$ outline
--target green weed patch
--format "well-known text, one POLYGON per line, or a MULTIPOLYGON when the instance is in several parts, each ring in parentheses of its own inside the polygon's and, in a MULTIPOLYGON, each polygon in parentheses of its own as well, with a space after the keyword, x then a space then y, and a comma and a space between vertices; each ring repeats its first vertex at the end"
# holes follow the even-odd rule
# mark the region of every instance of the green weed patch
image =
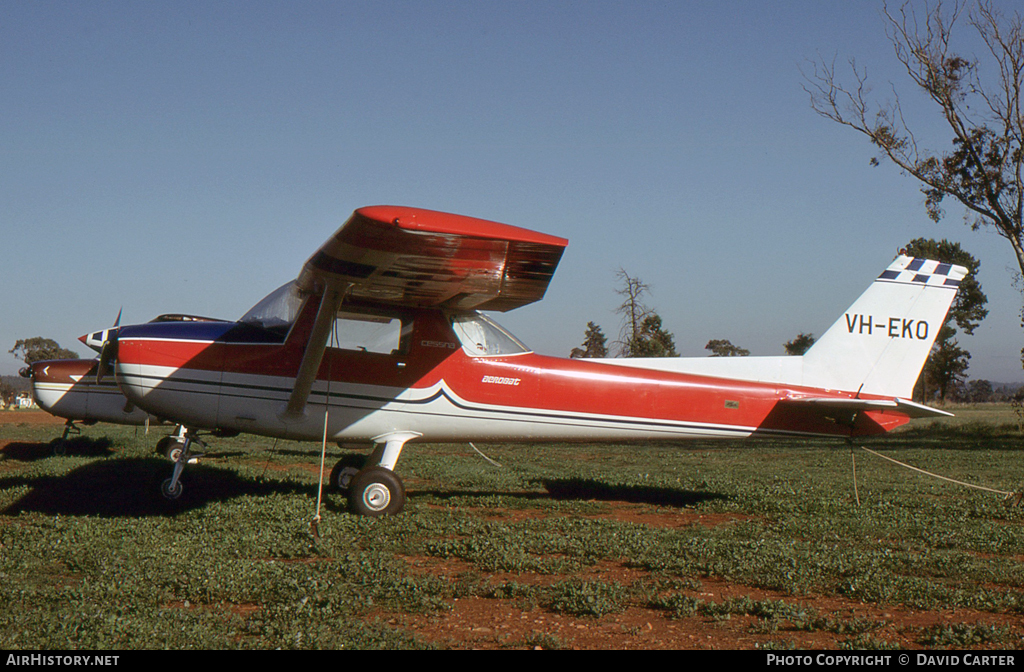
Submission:
MULTIPOLYGON (((467 446, 409 443, 398 466, 410 495, 405 511, 395 518, 367 519, 349 515, 343 497, 326 493, 317 532, 311 528, 317 497, 319 453, 317 446, 243 436, 210 440, 208 457, 185 471, 183 500, 166 503, 155 486, 170 474, 171 464, 152 452, 159 434, 98 425, 56 453, 49 442, 60 427, 6 426, 0 460, 0 604, 0 648, 428 648, 436 641, 401 625, 395 614, 435 621, 448 617, 459 599, 473 598, 527 612, 599 624, 640 608, 648 619, 708 624, 720 630, 743 620, 743 636, 763 648, 789 648, 802 633, 826 634, 835 647, 889 648, 897 631, 901 644, 934 647, 1019 646, 1024 612, 1024 512, 995 496, 909 472, 840 442, 773 440, 640 445, 494 445, 481 448, 502 467, 485 462, 467 446), (898 608, 971 611, 973 622, 885 629, 883 613, 898 608), (708 580, 770 593, 772 598, 711 599, 704 594, 708 580), (878 614, 853 616, 837 606, 808 606, 808 600, 864 605, 878 614)), ((918 425, 862 444, 920 468, 1004 491, 1024 488, 1024 446, 1015 426, 978 417, 965 422, 918 425)), ((529 630, 502 643, 563 649, 573 645, 567 634, 529 630)), ((645 622, 618 630, 646 632, 645 622)))

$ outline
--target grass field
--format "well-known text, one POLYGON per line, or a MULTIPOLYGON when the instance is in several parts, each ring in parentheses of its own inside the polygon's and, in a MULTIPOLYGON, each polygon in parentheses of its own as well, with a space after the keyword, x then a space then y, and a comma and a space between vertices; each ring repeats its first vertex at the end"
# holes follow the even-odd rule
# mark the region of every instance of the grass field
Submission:
POLYGON ((170 463, 152 453, 161 432, 97 424, 58 457, 49 446, 61 427, 5 416, 0 438, 0 649, 279 648, 707 648, 750 649, 1020 648, 1024 641, 1024 507, 1009 507, 1001 495, 929 478, 860 450, 860 446, 938 474, 1001 491, 1024 491, 1024 439, 1008 406, 954 408, 956 419, 916 423, 891 435, 848 445, 841 441, 762 440, 625 446, 479 445, 497 467, 466 445, 410 443, 398 466, 410 496, 402 515, 369 520, 349 515, 340 495, 325 496, 318 535, 314 535, 320 446, 244 436, 210 440, 208 456, 185 473, 185 495, 173 508, 160 499, 155 486, 170 473, 170 463))

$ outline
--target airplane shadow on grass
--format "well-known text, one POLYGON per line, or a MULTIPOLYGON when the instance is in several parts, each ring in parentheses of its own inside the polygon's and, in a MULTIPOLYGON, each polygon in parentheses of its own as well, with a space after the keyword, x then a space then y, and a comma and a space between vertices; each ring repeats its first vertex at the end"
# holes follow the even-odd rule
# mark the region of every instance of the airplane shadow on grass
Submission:
POLYGON ((76 437, 69 439, 55 439, 49 442, 15 442, 9 443, 0 450, 0 454, 5 458, 25 462, 31 462, 49 458, 56 455, 82 457, 109 457, 115 453, 111 448, 111 441, 106 437, 97 438, 85 437, 76 437))
MULTIPOLYGON (((32 512, 50 515, 118 517, 171 516, 199 508, 212 501, 224 501, 243 496, 264 496, 274 494, 300 494, 316 499, 316 485, 246 478, 231 470, 203 464, 188 467, 182 479, 183 493, 178 500, 167 500, 160 493, 160 483, 171 476, 172 468, 168 460, 157 458, 115 458, 107 438, 78 437, 64 443, 64 455, 109 458, 91 462, 63 475, 8 476, 0 479, 0 489, 29 486, 31 491, 0 512, 4 516, 32 512)), ((534 499, 622 502, 681 508, 694 506, 705 501, 727 499, 723 494, 644 486, 616 485, 585 479, 544 479, 537 482, 545 487, 547 493, 417 489, 408 493, 411 499, 424 495, 440 498, 505 496, 534 499)), ((4 458, 26 463, 54 457, 54 443, 26 443, 9 443, 1 450, 4 458)), ((326 509, 340 512, 347 510, 344 500, 325 500, 326 509)))
POLYGON ((459 491, 419 490, 410 494, 414 498, 417 494, 428 495, 442 499, 457 497, 467 498, 500 495, 525 499, 547 499, 559 501, 595 501, 618 502, 682 508, 695 506, 705 501, 724 500, 729 497, 718 493, 682 490, 645 486, 615 485, 587 479, 545 479, 536 482, 544 486, 546 493, 530 492, 459 491))
POLYGON ((201 507, 210 502, 227 500, 248 495, 258 496, 300 493, 315 498, 316 487, 277 481, 259 481, 242 477, 230 470, 201 464, 189 467, 182 478, 183 494, 176 500, 167 500, 160 493, 160 483, 171 476, 172 467, 167 460, 156 458, 114 458, 90 463, 59 476, 10 476, 0 479, 0 489, 23 486, 31 486, 31 491, 1 511, 0 515, 16 515, 23 512, 34 512, 52 515, 116 517, 170 516, 201 507))
POLYGON ((558 500, 609 501, 675 507, 680 508, 694 506, 703 502, 728 499, 726 495, 716 493, 683 490, 646 486, 613 485, 606 483, 583 479, 542 480, 552 499, 558 500))

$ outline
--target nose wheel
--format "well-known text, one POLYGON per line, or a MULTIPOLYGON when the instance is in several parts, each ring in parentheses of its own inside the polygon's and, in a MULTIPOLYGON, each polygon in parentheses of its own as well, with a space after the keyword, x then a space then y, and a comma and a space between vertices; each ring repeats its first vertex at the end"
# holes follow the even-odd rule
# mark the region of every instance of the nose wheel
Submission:
POLYGON ((201 454, 191 451, 194 445, 202 446, 204 445, 191 431, 185 430, 180 437, 170 442, 165 449, 167 458, 175 462, 171 477, 163 481, 160 486, 160 493, 165 499, 176 500, 182 495, 183 488, 180 478, 186 465, 197 463, 201 454))
POLYGON ((65 423, 62 435, 59 439, 54 439, 51 443, 53 454, 56 456, 62 456, 66 455, 69 438, 72 434, 77 435, 81 435, 81 429, 75 425, 75 420, 68 419, 65 423))
POLYGON ((331 472, 329 484, 331 489, 341 493, 347 493, 353 479, 366 464, 367 460, 366 456, 351 454, 343 457, 335 464, 331 472))
POLYGON ((183 490, 183 487, 179 479, 176 483, 173 478, 168 478, 161 483, 160 490, 161 494, 165 499, 172 500, 177 500, 180 496, 183 490))

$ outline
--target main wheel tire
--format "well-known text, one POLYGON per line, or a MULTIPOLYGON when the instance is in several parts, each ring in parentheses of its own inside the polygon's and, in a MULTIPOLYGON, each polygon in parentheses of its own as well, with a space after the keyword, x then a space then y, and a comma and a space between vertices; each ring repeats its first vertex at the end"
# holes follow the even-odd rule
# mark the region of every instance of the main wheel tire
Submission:
POLYGON ((357 474, 364 468, 367 459, 364 455, 351 454, 343 457, 335 464, 330 474, 329 485, 330 489, 343 493, 348 491, 352 481, 357 474))
POLYGON ((180 451, 183 444, 177 440, 176 436, 167 436, 159 440, 155 448, 156 453, 168 459, 173 462, 177 460, 177 455, 174 451, 180 451))
POLYGON ((398 514, 404 507, 406 497, 404 487, 399 477, 392 471, 379 466, 372 466, 358 472, 351 482, 348 494, 350 509, 358 515, 373 517, 398 514))

